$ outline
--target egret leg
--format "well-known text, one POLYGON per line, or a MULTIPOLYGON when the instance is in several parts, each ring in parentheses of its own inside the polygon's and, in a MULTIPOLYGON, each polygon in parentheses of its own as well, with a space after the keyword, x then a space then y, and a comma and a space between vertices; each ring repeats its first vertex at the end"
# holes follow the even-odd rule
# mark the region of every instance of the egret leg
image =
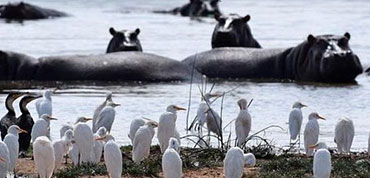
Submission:
POLYGON ((65 164, 68 164, 68 155, 65 155, 65 164))
POLYGON ((300 133, 298 136, 298 143, 299 141, 298 146, 299 144, 298 149, 298 153, 300 153, 300 142, 301 144, 300 139, 300 133))
POLYGON ((82 155, 78 154, 78 166, 80 166, 81 162, 81 156, 82 155))
POLYGON ((210 136, 210 130, 208 130, 208 145, 210 146, 211 137, 210 136))

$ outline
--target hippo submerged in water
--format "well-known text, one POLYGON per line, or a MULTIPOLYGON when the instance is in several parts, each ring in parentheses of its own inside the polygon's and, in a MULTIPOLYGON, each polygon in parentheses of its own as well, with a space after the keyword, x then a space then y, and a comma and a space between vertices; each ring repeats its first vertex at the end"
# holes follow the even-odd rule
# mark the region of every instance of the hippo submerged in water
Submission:
POLYGON ((9 3, 6 5, 0 5, 0 18, 8 19, 13 20, 29 20, 44 19, 52 17, 60 17, 67 16, 67 14, 56 10, 39 7, 37 6, 22 2, 18 2, 20 3, 9 3))
POLYGON ((358 74, 362 73, 363 69, 358 57, 351 50, 349 44, 350 34, 346 33, 342 36, 332 35, 308 36, 307 40, 295 47, 284 49, 263 49, 241 48, 218 48, 191 56, 181 61, 190 66, 194 65, 199 72, 206 75, 211 78, 237 78, 260 79, 287 79, 299 81, 325 82, 330 83, 342 83, 353 82, 358 74))
MULTIPOLYGON (((178 61, 148 53, 138 52, 118 52, 106 54, 94 55, 80 55, 60 56, 42 57, 38 59, 18 53, 6 51, 0 51, 0 80, 25 80, 48 81, 146 81, 150 82, 167 81, 183 81, 190 80, 192 75, 192 68, 178 61)), ((200 76, 196 71, 193 76, 200 76)))
POLYGON ((253 36, 250 28, 247 22, 252 18, 248 15, 242 17, 236 14, 231 14, 227 16, 219 15, 215 15, 215 19, 219 22, 217 23, 213 32, 212 39, 212 48, 225 47, 244 47, 261 48, 260 44, 255 40, 253 36))
POLYGON ((216 15, 220 15, 221 13, 218 6, 218 2, 221 0, 191 0, 186 4, 181 7, 178 7, 168 11, 153 11, 156 13, 160 13, 179 14, 182 16, 195 17, 210 17, 216 15))
POLYGON ((106 53, 107 52, 108 53, 122 51, 142 51, 142 47, 139 39, 138 38, 139 32, 140 34, 140 29, 138 28, 134 31, 125 30, 117 31, 112 27, 109 30, 110 34, 113 36, 108 45, 106 53))

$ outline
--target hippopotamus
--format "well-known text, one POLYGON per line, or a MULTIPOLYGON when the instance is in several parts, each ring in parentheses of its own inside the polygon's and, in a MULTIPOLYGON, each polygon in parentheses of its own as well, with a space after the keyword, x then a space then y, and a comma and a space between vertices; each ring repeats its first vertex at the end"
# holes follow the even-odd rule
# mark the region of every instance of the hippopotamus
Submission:
POLYGON ((6 5, 0 5, 0 18, 8 19, 13 20, 27 20, 46 19, 52 17, 60 17, 67 16, 67 14, 66 13, 51 9, 44 8, 26 3, 22 2, 18 2, 20 3, 9 3, 6 5))
POLYGON ((247 16, 242 17, 237 14, 231 14, 227 16, 223 15, 215 15, 215 19, 219 22, 217 23, 213 32, 212 39, 212 48, 225 47, 242 47, 261 48, 260 44, 255 40, 253 36, 250 28, 247 22, 251 19, 250 15, 245 15, 247 16))
POLYGON ((128 52, 118 52, 105 54, 89 55, 50 56, 48 57, 42 57, 37 59, 26 55, 8 51, 0 51, 0 80, 17 80, 50 81, 145 81, 149 82, 170 81, 183 81, 190 80, 194 75, 194 80, 201 75, 188 66, 178 61, 152 54, 134 51, 128 52))
POLYGON ((156 13, 167 13, 177 15, 175 14, 180 14, 181 16, 194 17, 210 17, 212 16, 221 14, 220 9, 219 11, 218 2, 221 0, 191 0, 186 4, 181 7, 178 7, 168 11, 153 11, 156 13))
POLYGON ((139 39, 138 38, 139 32, 140 34, 140 29, 138 28, 134 31, 125 30, 117 31, 112 27, 109 30, 110 34, 113 36, 108 45, 106 53, 116 52, 121 51, 142 51, 142 47, 139 39))
POLYGON ((354 82, 357 75, 361 73, 363 69, 359 59, 349 46, 350 34, 346 33, 343 35, 320 35, 318 36, 308 35, 307 40, 294 47, 286 49, 260 49, 252 48, 230 47, 217 48, 188 57, 182 61, 185 65, 194 66, 201 73, 211 78, 235 78, 258 79, 268 79, 291 80, 309 82, 340 83, 345 83, 354 82))

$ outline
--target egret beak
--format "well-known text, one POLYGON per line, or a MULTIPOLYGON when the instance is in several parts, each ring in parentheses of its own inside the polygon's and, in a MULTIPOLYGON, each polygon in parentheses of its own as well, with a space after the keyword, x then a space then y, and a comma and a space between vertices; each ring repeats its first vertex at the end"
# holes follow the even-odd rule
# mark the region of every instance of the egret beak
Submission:
POLYGON ((93 120, 93 118, 86 118, 83 120, 88 121, 93 120))
POLYGON ((49 116, 48 119, 51 120, 57 120, 59 119, 49 116))
POLYGON ((52 91, 52 93, 54 93, 59 89, 56 88, 55 87, 52 91))
POLYGON ((152 121, 154 126, 157 127, 158 127, 159 123, 155 121, 152 121))
POLYGON ((208 96, 213 97, 218 97, 222 96, 222 94, 214 93, 215 94, 211 94, 208 96))
POLYGON ((314 149, 319 145, 315 144, 313 145, 309 145, 310 150, 311 149, 314 149))
POLYGON ((317 118, 319 119, 326 120, 325 118, 317 114, 317 118))
POLYGON ((18 133, 29 133, 25 130, 21 129, 17 129, 18 131, 18 133))
POLYGON ((2 157, 0 157, 0 161, 3 162, 5 162, 5 159, 2 157))
POLYGON ((113 103, 113 107, 121 106, 121 104, 117 103, 113 103))
POLYGON ((187 109, 182 107, 176 106, 173 107, 177 110, 185 110, 187 109))
POLYGON ((107 137, 105 136, 101 137, 94 139, 97 141, 101 141, 105 139, 107 137))
POLYGON ((307 105, 303 104, 300 106, 305 107, 309 107, 307 105))

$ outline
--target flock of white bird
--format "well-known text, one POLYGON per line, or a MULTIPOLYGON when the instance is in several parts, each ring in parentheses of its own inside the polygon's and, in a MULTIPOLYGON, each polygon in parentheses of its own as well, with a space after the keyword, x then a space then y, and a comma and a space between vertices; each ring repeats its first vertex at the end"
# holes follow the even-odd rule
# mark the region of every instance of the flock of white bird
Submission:
MULTIPOLYGON (((75 165, 83 163, 99 163, 103 154, 109 177, 114 178, 122 177, 122 153, 114 138, 110 133, 115 117, 115 107, 120 105, 112 101, 112 93, 108 93, 104 102, 95 109, 93 118, 79 117, 74 124, 64 124, 60 129, 60 139, 51 141, 50 134, 50 121, 57 119, 52 116, 52 101, 51 97, 52 91, 47 90, 36 103, 36 107, 39 118, 33 126, 31 134, 33 146, 33 158, 40 178, 49 178, 62 165, 64 156, 69 155, 75 165), (86 123, 92 120, 92 128, 86 123)), ((160 117, 159 122, 146 118, 132 120, 128 136, 133 144, 132 157, 134 163, 139 164, 150 155, 150 147, 157 127, 157 136, 162 154, 162 169, 165 178, 177 178, 182 177, 182 161, 180 155, 180 135, 176 127, 177 112, 186 109, 175 105, 169 105, 160 117)), ((244 145, 251 129, 252 119, 248 111, 248 101, 241 98, 237 103, 240 109, 235 121, 236 142, 238 147, 233 147, 228 150, 224 160, 224 172, 226 178, 239 178, 243 175, 244 165, 253 166, 257 163, 254 155, 250 153, 245 154, 240 147, 244 145)), ((314 153, 313 173, 316 178, 326 178, 330 176, 331 168, 331 156, 325 143, 319 142, 319 128, 318 119, 325 119, 316 113, 311 113, 308 118, 309 119, 304 131, 304 143, 306 154, 311 157, 314 153)), ((0 141, 0 177, 6 177, 6 174, 14 171, 16 161, 18 157, 18 134, 26 131, 13 124, 9 129, 4 141, 0 141)), ((214 133, 218 136, 222 134, 221 119, 217 112, 212 109, 210 98, 220 95, 207 93, 203 96, 197 112, 199 137, 203 136, 202 129, 206 123, 208 134, 214 133)), ((349 153, 354 135, 354 126, 352 121, 346 118, 340 120, 336 126, 334 140, 337 145, 339 153, 349 153)), ((303 117, 301 109, 307 106, 299 102, 295 102, 289 116, 289 129, 290 137, 295 143, 289 145, 294 146, 296 142, 300 143, 300 136, 303 117)))

